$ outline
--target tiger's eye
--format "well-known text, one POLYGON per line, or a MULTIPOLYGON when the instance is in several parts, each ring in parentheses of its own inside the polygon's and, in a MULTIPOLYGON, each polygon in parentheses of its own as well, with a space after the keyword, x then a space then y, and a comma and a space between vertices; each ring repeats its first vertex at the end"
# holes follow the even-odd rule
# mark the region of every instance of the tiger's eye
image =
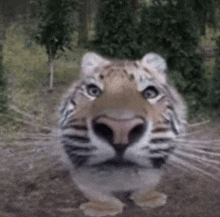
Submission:
POLYGON ((102 93, 102 92, 99 87, 94 84, 90 84, 88 85, 87 86, 87 92, 90 96, 97 97, 102 93))
POLYGON ((154 86, 148 86, 142 93, 143 97, 148 99, 152 99, 158 96, 159 92, 154 86))

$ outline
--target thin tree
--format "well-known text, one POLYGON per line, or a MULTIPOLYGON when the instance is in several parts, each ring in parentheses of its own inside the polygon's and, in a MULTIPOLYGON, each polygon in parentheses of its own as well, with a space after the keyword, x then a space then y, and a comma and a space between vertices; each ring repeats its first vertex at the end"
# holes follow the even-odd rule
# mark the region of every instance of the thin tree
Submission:
POLYGON ((0 45, 0 112, 5 111, 7 108, 7 103, 6 86, 7 88, 6 77, 4 72, 3 63, 3 49, 4 35, 4 31, 3 18, 0 13, 0 45))
POLYGON ((85 44, 88 40, 88 16, 87 18, 89 7, 89 0, 81 0, 80 4, 79 13, 79 18, 78 35, 78 46, 84 46, 85 44))
POLYGON ((64 48, 71 49, 71 37, 74 30, 73 12, 77 9, 77 3, 73 0, 39 0, 38 4, 38 8, 36 20, 38 25, 36 32, 34 34, 34 38, 37 43, 45 47, 48 57, 48 61, 50 76, 49 90, 52 91, 53 89, 53 79, 55 68, 55 60, 66 50, 64 48))

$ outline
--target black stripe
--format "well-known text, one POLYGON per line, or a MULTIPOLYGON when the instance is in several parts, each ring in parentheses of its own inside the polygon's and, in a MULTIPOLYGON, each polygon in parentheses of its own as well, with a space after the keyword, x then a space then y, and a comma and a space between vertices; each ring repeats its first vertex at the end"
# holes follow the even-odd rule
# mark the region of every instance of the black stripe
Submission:
POLYGON ((70 128, 68 126, 72 125, 73 123, 78 122, 81 120, 76 118, 74 119, 72 119, 67 122, 68 123, 64 125, 64 124, 66 121, 67 117, 65 115, 65 119, 60 123, 60 128, 63 129, 70 128))
POLYGON ((134 62, 133 65, 137 68, 139 68, 136 62, 134 62))
POLYGON ((91 150, 91 148, 87 147, 89 148, 82 147, 78 147, 71 145, 64 145, 64 149, 69 158, 73 164, 77 167, 79 167, 85 165, 87 162, 89 157, 88 155, 84 156, 84 155, 80 153, 80 154, 74 151, 80 150, 78 151, 80 151, 84 150, 83 151, 87 152, 91 150))
POLYGON ((68 110, 65 115, 66 118, 72 113, 75 111, 72 109, 70 110, 68 110))
POLYGON ((89 152, 90 151, 94 150, 94 148, 92 147, 82 147, 76 146, 71 144, 71 145, 67 143, 64 142, 64 148, 66 152, 81 151, 89 152))
POLYGON ((174 110, 173 106, 169 104, 168 106, 167 104, 167 108, 173 111, 174 111, 174 110))
POLYGON ((165 100, 163 99, 167 97, 165 95, 161 97, 157 102, 158 103, 162 101, 163 100, 165 100))
POLYGON ((75 100, 71 98, 70 101, 75 108, 76 104, 75 100))
POLYGON ((69 158, 73 164, 77 167, 80 167, 86 164, 88 160, 89 157, 87 156, 81 156, 72 154, 68 156, 70 157, 69 158))
MULTIPOLYGON (((172 130, 177 136, 179 133, 175 126, 173 119, 172 119, 170 123, 172 130)), ((178 123, 178 120, 177 121, 178 123)))
POLYGON ((153 138, 155 139, 151 139, 150 142, 151 143, 155 144, 162 143, 166 143, 170 141, 172 139, 168 138, 153 138))
POLYGON ((61 111, 60 109, 60 114, 62 115, 66 109, 67 105, 68 105, 68 101, 66 101, 62 107, 61 111))
POLYGON ((68 138, 67 139, 82 143, 89 143, 90 141, 90 139, 86 137, 79 136, 66 134, 66 135, 61 136, 64 138, 68 138))
POLYGON ((159 169, 161 168, 164 163, 165 165, 166 158, 164 157, 160 157, 158 158, 150 158, 150 159, 152 163, 154 168, 159 169))
POLYGON ((88 128, 86 126, 82 125, 68 124, 64 126, 60 129, 64 129, 62 130, 70 128, 73 129, 85 131, 88 131, 88 128))
POLYGON ((150 132, 155 133, 162 132, 166 132, 170 130, 169 128, 158 128, 160 127, 154 129, 150 132))
POLYGON ((159 148, 160 149, 150 150, 149 153, 152 154, 160 154, 162 152, 171 153, 173 151, 174 147, 170 147, 165 149, 159 148))
POLYGON ((73 118, 75 119, 70 119, 72 120, 68 121, 68 124, 70 124, 81 121, 81 119, 77 118, 73 118))
POLYGON ((126 69, 125 69, 123 69, 123 71, 125 74, 126 76, 128 73, 126 69))
POLYGON ((88 130, 87 126, 81 125, 73 125, 70 127, 78 130, 83 130, 88 131, 88 130))
POLYGON ((143 68, 144 71, 148 73, 150 73, 149 69, 145 68, 143 68))
POLYGON ((169 125, 170 123, 170 119, 168 119, 164 117, 163 116, 164 120, 163 118, 163 124, 165 125, 169 125))

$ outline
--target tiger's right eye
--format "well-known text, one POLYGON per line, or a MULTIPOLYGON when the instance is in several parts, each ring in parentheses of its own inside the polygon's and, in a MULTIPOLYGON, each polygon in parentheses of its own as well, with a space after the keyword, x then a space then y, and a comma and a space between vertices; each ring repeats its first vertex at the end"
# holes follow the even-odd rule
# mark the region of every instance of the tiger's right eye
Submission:
POLYGON ((154 86, 148 86, 142 93, 143 97, 147 99, 152 99, 158 96, 159 92, 154 86))
POLYGON ((100 88, 94 84, 91 84, 87 85, 87 92, 90 96, 97 97, 100 95, 101 95, 102 92, 100 88))

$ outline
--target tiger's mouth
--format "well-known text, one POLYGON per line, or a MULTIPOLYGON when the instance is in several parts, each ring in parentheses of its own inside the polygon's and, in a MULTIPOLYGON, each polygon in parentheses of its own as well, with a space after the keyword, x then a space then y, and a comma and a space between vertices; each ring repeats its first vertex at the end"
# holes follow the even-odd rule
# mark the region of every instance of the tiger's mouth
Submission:
POLYGON ((128 160, 123 158, 124 157, 118 156, 116 157, 115 157, 106 161, 93 165, 94 167, 105 168, 114 168, 118 169, 125 168, 143 168, 147 169, 151 168, 156 169, 161 169, 162 167, 166 162, 166 159, 168 159, 164 157, 160 157, 150 158, 150 165, 141 165, 133 161, 128 160))
POLYGON ((105 167, 110 168, 108 167, 117 168, 123 168, 138 167, 142 167, 134 162, 122 159, 116 158, 112 158, 112 159, 105 161, 101 163, 95 165, 95 167, 100 167, 100 168, 104 167, 107 168, 105 167))

